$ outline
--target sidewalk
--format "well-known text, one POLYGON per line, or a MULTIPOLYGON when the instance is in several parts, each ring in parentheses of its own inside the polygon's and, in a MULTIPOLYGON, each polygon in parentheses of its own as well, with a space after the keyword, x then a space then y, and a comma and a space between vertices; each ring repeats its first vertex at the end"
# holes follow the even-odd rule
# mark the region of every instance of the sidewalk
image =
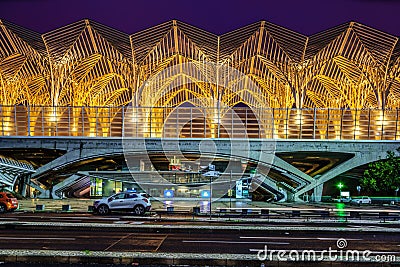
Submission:
POLYGON ((59 200, 47 199, 28 199, 24 200, 18 200, 19 204, 18 211, 36 211, 36 205, 44 205, 44 211, 58 212, 62 211, 62 205, 70 205, 71 207, 70 211, 75 212, 88 212, 88 206, 93 205, 93 200, 87 199, 63 199, 59 200))
MULTIPOLYGON (((399 214, 398 210, 393 211, 397 219, 393 218, 382 219, 378 212, 373 215, 369 214, 375 210, 365 210, 364 215, 359 217, 352 217, 350 213, 339 210, 333 211, 334 206, 313 206, 299 205, 293 208, 298 212, 293 211, 291 203, 275 203, 243 201, 224 201, 216 201, 212 203, 212 220, 224 223, 231 223, 235 221, 247 223, 305 223, 318 224, 343 223, 363 225, 382 225, 382 223, 388 225, 400 225, 399 214), (260 210, 267 210, 271 211, 266 215, 262 215, 260 210), (231 212, 218 212, 222 209, 228 210, 232 208, 231 212), (246 209, 247 213, 242 213, 242 209, 246 209), (322 215, 327 212, 329 215, 322 215)), ((173 221, 187 221, 200 220, 211 219, 209 216, 209 201, 198 200, 176 199, 177 198, 162 202, 151 199, 152 207, 152 212, 147 219, 159 219, 173 221), (193 214, 193 207, 199 207, 201 211, 197 215, 193 214), (167 211, 167 207, 173 207, 173 211, 167 211)), ((29 212, 50 212, 59 213, 67 211, 70 213, 91 213, 90 207, 93 205, 94 199, 74 199, 33 199, 19 200, 19 207, 18 211, 29 212), (42 210, 37 210, 37 205, 45 205, 42 210), (63 210, 63 205, 70 205, 69 210, 63 210)), ((127 218, 130 216, 122 216, 127 218)))
MULTIPOLYGON (((19 200, 19 211, 36 211, 36 205, 44 205, 44 211, 58 212, 62 211, 62 205, 70 205, 70 212, 88 212, 88 207, 93 205, 93 202, 97 199, 79 199, 69 198, 67 199, 31 199, 19 200)), ((161 199, 163 202, 151 199, 152 206, 152 210, 166 210, 167 207, 173 206, 175 211, 191 211, 195 207, 200 207, 201 211, 205 211, 208 210, 209 201, 202 199, 161 199)), ((212 203, 212 210, 215 211, 219 209, 232 207, 233 208, 244 208, 248 209, 255 208, 262 208, 281 207, 280 205, 264 202, 254 202, 247 200, 237 200, 230 202, 229 199, 222 199, 212 203)))

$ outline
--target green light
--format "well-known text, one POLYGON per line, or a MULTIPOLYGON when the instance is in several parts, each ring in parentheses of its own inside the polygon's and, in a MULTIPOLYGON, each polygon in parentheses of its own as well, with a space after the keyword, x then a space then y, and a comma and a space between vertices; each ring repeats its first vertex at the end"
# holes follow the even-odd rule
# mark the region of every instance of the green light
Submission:
POLYGON ((340 190, 344 187, 343 183, 339 182, 341 183, 337 184, 337 186, 340 190))

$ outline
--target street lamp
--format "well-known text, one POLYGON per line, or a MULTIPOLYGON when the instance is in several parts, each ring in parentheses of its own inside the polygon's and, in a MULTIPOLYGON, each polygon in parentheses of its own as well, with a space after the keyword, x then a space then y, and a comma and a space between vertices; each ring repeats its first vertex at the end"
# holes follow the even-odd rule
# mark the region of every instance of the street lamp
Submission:
POLYGON ((213 177, 217 177, 219 176, 219 172, 217 171, 215 171, 215 165, 213 165, 209 164, 208 169, 209 167, 209 171, 203 174, 202 175, 206 177, 209 177, 209 187, 210 193, 209 191, 210 209, 210 221, 212 217, 212 184, 213 180, 212 179, 213 177))
POLYGON ((210 221, 212 217, 212 175, 209 176, 210 180, 209 186, 210 194, 210 221))
POLYGON ((229 205, 230 209, 232 206, 232 194, 233 194, 231 185, 232 177, 232 170, 230 170, 230 174, 229 187, 228 193, 230 198, 229 205))

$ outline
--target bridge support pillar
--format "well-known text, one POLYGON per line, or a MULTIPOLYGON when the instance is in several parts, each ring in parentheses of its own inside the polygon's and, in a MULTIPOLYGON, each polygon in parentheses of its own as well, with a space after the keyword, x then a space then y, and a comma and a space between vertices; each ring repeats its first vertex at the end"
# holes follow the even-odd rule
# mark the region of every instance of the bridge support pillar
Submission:
POLYGON ((322 183, 315 187, 313 191, 314 199, 312 199, 312 201, 319 202, 321 202, 322 199, 323 187, 324 184, 322 183))
POLYGON ((42 191, 40 195, 39 194, 38 198, 43 199, 48 199, 52 198, 50 197, 51 195, 50 190, 45 190, 43 191, 42 191))
POLYGON ((19 190, 20 191, 19 193, 24 197, 26 197, 27 196, 28 184, 30 180, 30 175, 24 175, 22 178, 21 176, 22 182, 20 183, 21 187, 19 190))

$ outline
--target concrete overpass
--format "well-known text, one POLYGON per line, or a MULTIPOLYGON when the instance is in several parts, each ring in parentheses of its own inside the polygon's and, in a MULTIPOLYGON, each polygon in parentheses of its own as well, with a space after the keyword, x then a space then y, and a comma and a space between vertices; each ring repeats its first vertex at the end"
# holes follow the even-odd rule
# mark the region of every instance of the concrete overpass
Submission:
MULTIPOLYGON (((4 150, 22 150, 27 152, 37 150, 62 151, 59 156, 36 169, 34 173, 25 176, 22 190, 23 192, 28 184, 42 192, 42 197, 49 197, 52 192, 40 183, 41 179, 54 173, 59 174, 67 171, 72 165, 101 157, 113 157, 133 154, 146 156, 150 153, 165 153, 196 154, 246 160, 255 163, 259 172, 263 175, 269 176, 268 169, 295 182, 296 186, 290 192, 294 200, 299 200, 303 194, 313 192, 316 200, 320 199, 324 183, 350 170, 385 157, 387 151, 394 151, 399 156, 400 145, 399 141, 387 141, 381 140, 377 141, 343 140, 303 140, 259 139, 197 139, 187 138, 183 139, 137 138, 114 138, 108 137, 104 138, 64 137, 1 137, 0 142, 0 153, 4 150), (284 156, 297 154, 298 153, 313 155, 333 155, 338 154, 342 155, 340 160, 335 160, 335 164, 321 165, 314 168, 321 170, 313 173, 301 168, 289 160, 284 156)), ((62 183, 70 182, 74 179, 71 174, 71 180, 64 179, 53 186, 62 187, 62 183)), ((54 193, 52 197, 59 197, 54 193)))

